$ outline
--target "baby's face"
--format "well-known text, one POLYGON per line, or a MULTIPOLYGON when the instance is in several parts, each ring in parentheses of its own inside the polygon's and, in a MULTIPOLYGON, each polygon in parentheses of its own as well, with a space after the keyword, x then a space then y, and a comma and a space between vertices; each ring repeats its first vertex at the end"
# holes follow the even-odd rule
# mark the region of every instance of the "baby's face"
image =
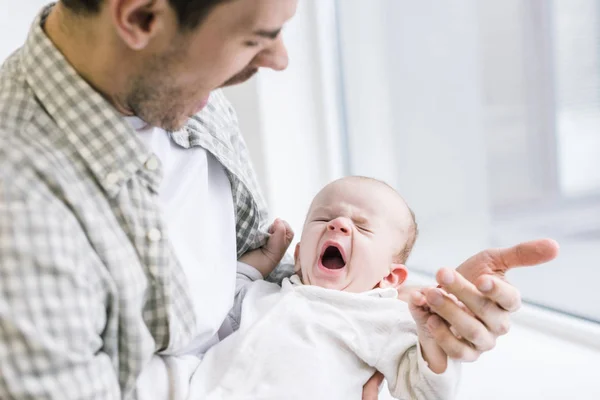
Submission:
POLYGON ((316 285, 327 288, 352 292, 364 292, 378 286, 394 266, 395 258, 405 246, 412 220, 408 208, 402 199, 390 189, 381 184, 355 179, 334 182, 322 190, 314 200, 304 225, 301 241, 296 250, 296 269, 300 271, 304 284, 316 285))

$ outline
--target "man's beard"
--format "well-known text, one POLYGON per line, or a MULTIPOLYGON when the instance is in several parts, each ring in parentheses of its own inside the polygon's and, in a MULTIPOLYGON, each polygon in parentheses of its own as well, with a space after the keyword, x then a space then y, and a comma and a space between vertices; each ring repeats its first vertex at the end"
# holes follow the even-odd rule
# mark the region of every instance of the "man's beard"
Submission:
POLYGON ((145 70, 133 79, 129 91, 125 97, 126 103, 136 116, 152 126, 160 127, 168 131, 175 131, 181 128, 187 119, 185 115, 185 106, 182 102, 185 97, 182 89, 171 85, 175 80, 171 78, 170 59, 174 59, 178 53, 174 51, 173 53, 156 57, 148 63, 145 70))
POLYGON ((242 83, 248 80, 258 72, 258 68, 252 67, 253 68, 248 68, 243 70, 226 81, 221 87, 231 86, 234 85, 242 83))
POLYGON ((181 128, 182 124, 187 120, 187 116, 181 114, 185 107, 181 104, 182 92, 173 88, 167 88, 163 86, 145 85, 141 82, 138 84, 133 86, 132 90, 127 98, 127 104, 136 116, 152 126, 160 127, 168 131, 175 131, 181 128))
MULTIPOLYGON (((181 128, 189 116, 185 114, 186 105, 182 103, 183 91, 179 88, 169 86, 169 82, 174 81, 169 76, 168 58, 163 56, 154 60, 143 75, 134 80, 129 92, 125 97, 127 106, 138 117, 152 126, 160 127, 168 131, 175 131, 181 128)), ((222 87, 238 84, 246 81, 259 71, 257 67, 248 67, 226 81, 222 87)))

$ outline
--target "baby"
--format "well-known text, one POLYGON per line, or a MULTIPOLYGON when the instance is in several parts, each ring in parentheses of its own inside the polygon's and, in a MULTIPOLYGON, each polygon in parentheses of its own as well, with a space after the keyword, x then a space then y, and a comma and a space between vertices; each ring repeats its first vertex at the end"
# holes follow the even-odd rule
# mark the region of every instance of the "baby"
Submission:
POLYGON ((284 280, 281 287, 263 280, 279 263, 280 246, 288 247, 291 240, 291 230, 281 220, 274 223, 270 240, 265 246, 242 257, 238 274, 238 291, 246 285, 247 293, 243 303, 239 330, 208 351, 193 378, 191 399, 361 399, 363 385, 378 370, 385 376, 392 396, 399 399, 445 399, 454 397, 458 376, 458 364, 450 360, 426 332, 427 310, 410 306, 397 299, 397 289, 407 277, 405 262, 416 239, 417 229, 413 213, 393 188, 371 178, 347 177, 327 185, 314 199, 305 222, 301 240, 295 250, 295 275, 284 280))

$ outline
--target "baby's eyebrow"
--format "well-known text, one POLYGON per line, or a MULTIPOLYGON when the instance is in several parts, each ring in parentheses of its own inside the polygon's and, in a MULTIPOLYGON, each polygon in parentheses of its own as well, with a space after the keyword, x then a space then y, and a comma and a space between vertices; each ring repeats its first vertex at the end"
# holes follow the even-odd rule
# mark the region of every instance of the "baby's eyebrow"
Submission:
POLYGON ((325 214, 330 214, 332 213, 332 209, 330 207, 320 206, 318 207, 317 207, 311 211, 311 215, 313 216, 316 214, 324 213, 325 214))
POLYGON ((352 220, 353 220, 355 224, 367 224, 369 221, 369 219, 365 216, 361 214, 355 214, 352 216, 352 220))
POLYGON ((358 210, 351 206, 345 205, 341 205, 323 206, 319 206, 311 211, 311 218, 326 216, 330 218, 336 218, 340 216, 344 216, 350 218, 355 224, 364 225, 369 223, 370 221, 367 215, 364 214, 363 210, 358 210))

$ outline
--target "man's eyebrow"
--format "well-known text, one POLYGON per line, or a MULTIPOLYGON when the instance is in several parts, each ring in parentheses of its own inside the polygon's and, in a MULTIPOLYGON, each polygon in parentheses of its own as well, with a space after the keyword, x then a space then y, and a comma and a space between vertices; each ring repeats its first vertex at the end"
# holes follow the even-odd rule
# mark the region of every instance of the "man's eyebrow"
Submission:
POLYGON ((283 28, 277 28, 279 29, 269 30, 259 29, 253 32, 254 35, 273 40, 277 38, 280 33, 282 29, 283 28))

